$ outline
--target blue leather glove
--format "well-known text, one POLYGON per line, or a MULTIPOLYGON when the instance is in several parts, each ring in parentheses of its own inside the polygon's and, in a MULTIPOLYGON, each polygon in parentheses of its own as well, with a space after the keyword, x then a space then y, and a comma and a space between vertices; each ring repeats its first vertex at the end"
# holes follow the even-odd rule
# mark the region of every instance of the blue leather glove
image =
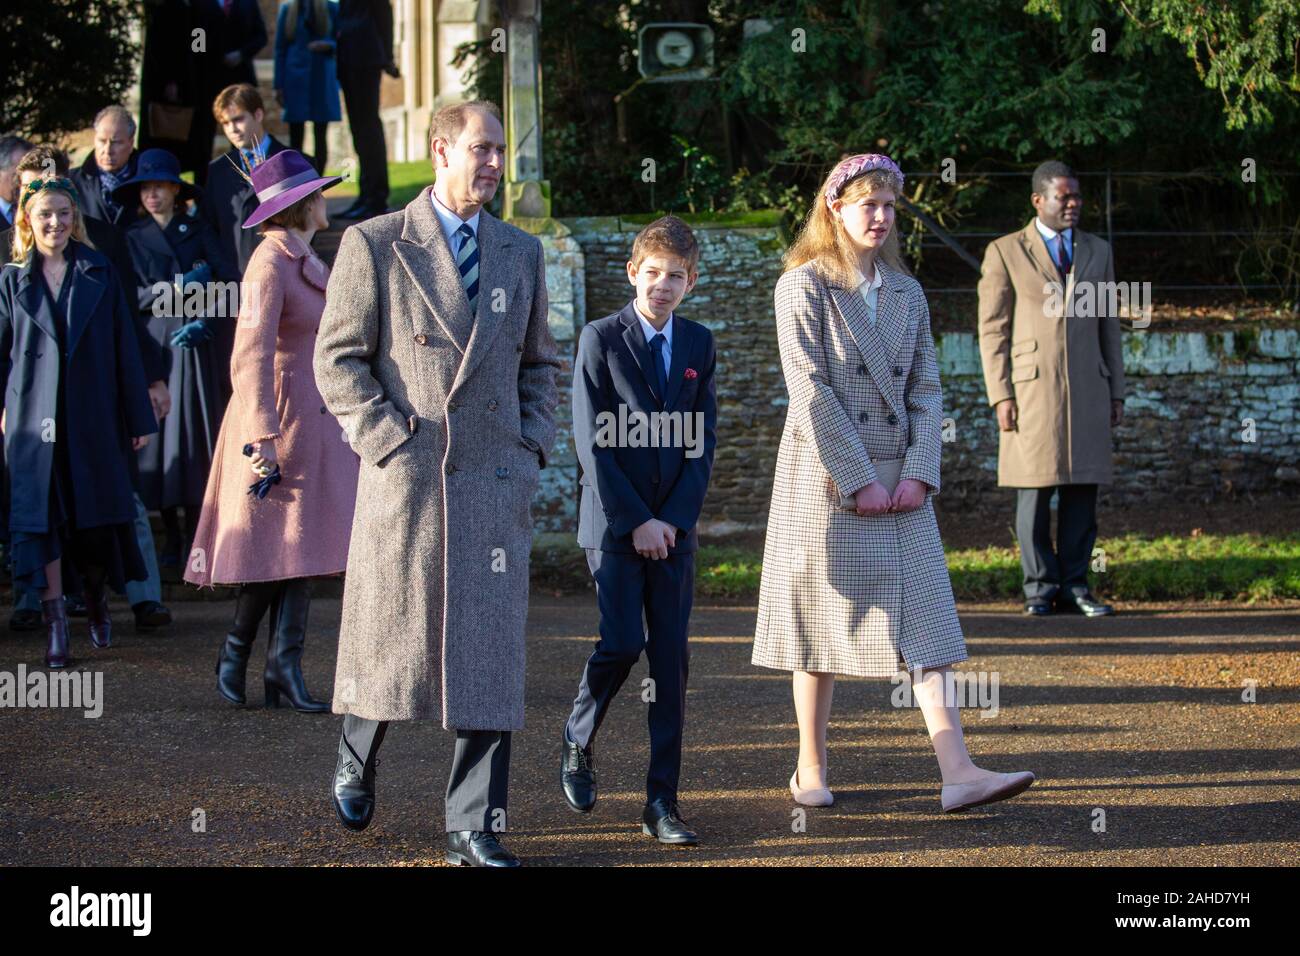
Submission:
POLYGON ((213 333, 207 322, 203 320, 196 320, 181 327, 172 335, 170 342, 172 346, 184 348, 192 348, 209 341, 213 338, 213 333))

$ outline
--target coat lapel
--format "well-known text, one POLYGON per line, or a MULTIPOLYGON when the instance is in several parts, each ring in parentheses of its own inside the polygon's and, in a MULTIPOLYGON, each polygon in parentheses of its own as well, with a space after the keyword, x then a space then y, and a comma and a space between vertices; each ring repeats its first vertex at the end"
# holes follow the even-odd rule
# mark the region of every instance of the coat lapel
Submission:
MULTIPOLYGON (((418 313, 410 317, 417 333, 436 333, 440 329, 463 355, 468 351, 473 322, 468 303, 452 254, 432 206, 431 187, 428 187, 406 206, 402 237, 393 244, 394 251, 428 309, 428 314, 418 313), (429 323, 430 315, 436 325, 429 323)), ((483 293, 487 286, 483 279, 483 256, 482 229, 486 216, 480 216, 480 304, 487 297, 483 293)))
POLYGON ((43 290, 41 275, 36 270, 37 255, 29 253, 28 260, 21 270, 18 289, 18 294, 22 302, 24 311, 39 328, 54 342, 59 341, 55 323, 56 319, 48 299, 43 290))
MULTIPOLYGON (((481 211, 477 233, 477 240, 479 260, 479 288, 469 341, 464 360, 453 384, 453 390, 466 380, 475 370, 492 346, 508 309, 497 311, 493 306, 499 290, 508 305, 515 292, 514 287, 519 277, 511 272, 511 258, 516 252, 515 243, 507 229, 485 210, 481 211)), ((449 249, 447 253, 455 287, 468 315, 468 304, 461 282, 459 271, 452 262, 449 249)))
POLYGON ((1060 284, 1060 278, 1055 265, 1051 260, 1048 254, 1046 244, 1034 224, 1032 219, 1021 233, 1021 242, 1030 257, 1036 265, 1043 278, 1048 282, 1060 284))
POLYGON ((693 340, 687 326, 674 313, 672 317, 673 346, 667 385, 667 395, 664 403, 665 409, 671 409, 676 401, 681 390, 693 340))
POLYGON ((73 283, 70 289, 67 307, 70 319, 68 350, 69 356, 74 352, 79 341, 107 288, 106 276, 101 265, 86 258, 83 249, 78 249, 75 264, 67 280, 73 283))
POLYGON ((891 271, 879 266, 883 282, 877 293, 877 328, 871 328, 867 307, 857 289, 847 290, 833 284, 829 284, 833 299, 852 338, 863 358, 871 378, 891 408, 901 416, 903 412, 894 394, 892 368, 905 330, 907 315, 898 286, 891 271))
POLYGON ((620 320, 624 326, 623 338, 632 354, 653 397, 663 405, 665 397, 659 394, 657 375, 653 367, 653 358, 636 312, 634 301, 626 305, 620 313, 620 320))

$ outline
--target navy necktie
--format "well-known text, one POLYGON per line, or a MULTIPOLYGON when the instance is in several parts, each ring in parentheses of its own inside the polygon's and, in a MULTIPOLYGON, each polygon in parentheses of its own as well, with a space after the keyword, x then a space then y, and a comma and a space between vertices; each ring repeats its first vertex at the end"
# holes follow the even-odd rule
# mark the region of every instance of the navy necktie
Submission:
POLYGON ((666 345, 666 337, 661 333, 656 333, 649 342, 654 354, 654 362, 657 375, 657 381, 659 389, 659 397, 662 403, 666 403, 667 381, 667 373, 664 360, 665 356, 664 349, 666 345))
POLYGON ((461 277, 462 285, 466 292, 471 315, 476 312, 479 283, 479 254, 474 232, 467 222, 456 231, 462 237, 457 257, 457 266, 461 277))
POLYGON ((1058 258, 1057 267, 1064 283, 1070 270, 1072 261, 1065 232, 1058 233, 1058 258))

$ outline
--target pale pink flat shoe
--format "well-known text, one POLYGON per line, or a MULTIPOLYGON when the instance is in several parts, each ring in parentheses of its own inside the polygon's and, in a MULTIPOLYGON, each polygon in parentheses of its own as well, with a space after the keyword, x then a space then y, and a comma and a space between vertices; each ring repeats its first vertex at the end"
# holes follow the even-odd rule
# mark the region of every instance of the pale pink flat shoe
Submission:
POLYGON ((945 785, 941 789, 941 803, 944 812, 956 812, 1016 796, 1026 790, 1036 779, 1032 772, 1024 772, 1003 773, 993 777, 969 783, 945 785))
POLYGON ((799 786, 798 778, 799 772, 798 767, 790 781, 790 790, 795 801, 805 806, 828 806, 833 804, 834 800, 832 793, 828 788, 817 787, 805 789, 799 786))

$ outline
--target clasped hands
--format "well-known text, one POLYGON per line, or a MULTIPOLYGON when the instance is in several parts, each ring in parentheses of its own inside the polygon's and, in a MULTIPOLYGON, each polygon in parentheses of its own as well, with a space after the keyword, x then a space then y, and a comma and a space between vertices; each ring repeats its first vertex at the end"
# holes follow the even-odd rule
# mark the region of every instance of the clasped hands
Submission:
POLYGON ((652 518, 633 530, 633 544, 638 554, 645 558, 655 560, 668 558, 669 549, 676 545, 677 528, 661 520, 652 518))
POLYGON ((873 516, 888 513, 901 513, 918 509, 924 503, 927 486, 919 480, 909 478, 900 481, 892 497, 881 482, 874 481, 855 492, 854 496, 857 513, 861 516, 873 516))

